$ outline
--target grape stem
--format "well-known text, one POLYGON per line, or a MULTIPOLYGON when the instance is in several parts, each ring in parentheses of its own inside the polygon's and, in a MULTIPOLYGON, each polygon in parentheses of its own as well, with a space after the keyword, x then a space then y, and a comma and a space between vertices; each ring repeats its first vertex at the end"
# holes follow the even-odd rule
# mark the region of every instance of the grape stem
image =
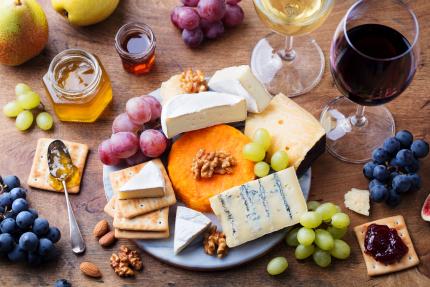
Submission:
POLYGON ((286 36, 285 43, 285 48, 277 53, 284 61, 289 61, 289 62, 293 61, 296 57, 296 53, 293 47, 293 37, 291 36, 286 36))

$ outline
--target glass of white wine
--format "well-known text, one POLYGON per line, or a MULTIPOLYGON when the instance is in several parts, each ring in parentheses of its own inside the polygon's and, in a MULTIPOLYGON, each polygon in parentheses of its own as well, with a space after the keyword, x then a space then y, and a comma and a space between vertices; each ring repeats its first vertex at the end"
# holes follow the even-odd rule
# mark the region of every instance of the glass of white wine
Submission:
POLYGON ((334 0, 253 0, 256 11, 263 23, 274 31, 259 41, 252 52, 251 63, 252 70, 259 80, 263 82, 270 93, 276 94, 281 92, 290 97, 298 96, 309 91, 317 85, 321 79, 324 71, 325 63, 324 53, 314 39, 305 35, 313 31, 323 24, 334 6, 334 0))

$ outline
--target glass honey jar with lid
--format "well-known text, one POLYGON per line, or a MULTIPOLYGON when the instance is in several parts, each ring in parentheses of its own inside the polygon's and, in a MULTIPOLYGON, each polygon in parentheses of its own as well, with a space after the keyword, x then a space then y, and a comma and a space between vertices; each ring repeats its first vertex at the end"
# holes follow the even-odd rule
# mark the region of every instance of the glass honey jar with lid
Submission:
POLYGON ((82 122, 94 122, 100 116, 107 106, 112 100, 112 89, 110 80, 102 65, 96 56, 90 53, 80 49, 67 49, 55 56, 50 64, 48 72, 44 75, 43 80, 45 87, 54 110, 57 116, 61 121, 82 122))

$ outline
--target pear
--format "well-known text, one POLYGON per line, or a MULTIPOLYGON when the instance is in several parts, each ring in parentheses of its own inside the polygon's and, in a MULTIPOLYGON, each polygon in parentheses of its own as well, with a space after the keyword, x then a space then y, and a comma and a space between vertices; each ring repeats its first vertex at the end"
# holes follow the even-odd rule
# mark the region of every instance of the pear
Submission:
POLYGON ((77 26, 86 26, 90 25, 95 24, 104 20, 110 16, 114 11, 119 4, 119 0, 51 0, 51 4, 55 10, 66 18, 67 18, 70 24, 77 26))
POLYGON ((44 12, 36 0, 0 0, 0 63, 9 66, 17 66, 27 61, 40 53, 45 46, 48 40, 48 23, 44 12))

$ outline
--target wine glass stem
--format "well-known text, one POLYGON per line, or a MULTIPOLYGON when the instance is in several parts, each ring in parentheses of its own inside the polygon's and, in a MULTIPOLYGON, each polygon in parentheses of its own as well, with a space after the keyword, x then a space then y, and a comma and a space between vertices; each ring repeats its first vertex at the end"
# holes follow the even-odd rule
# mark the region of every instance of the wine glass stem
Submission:
POLYGON ((352 117, 351 121, 354 126, 360 127, 364 126, 367 122, 367 118, 365 116, 365 106, 359 105, 357 105, 357 107, 356 114, 352 117))
POLYGON ((285 43, 285 49, 280 51, 278 54, 284 61, 293 61, 296 57, 296 52, 294 51, 293 44, 293 37, 291 36, 286 36, 285 43))

